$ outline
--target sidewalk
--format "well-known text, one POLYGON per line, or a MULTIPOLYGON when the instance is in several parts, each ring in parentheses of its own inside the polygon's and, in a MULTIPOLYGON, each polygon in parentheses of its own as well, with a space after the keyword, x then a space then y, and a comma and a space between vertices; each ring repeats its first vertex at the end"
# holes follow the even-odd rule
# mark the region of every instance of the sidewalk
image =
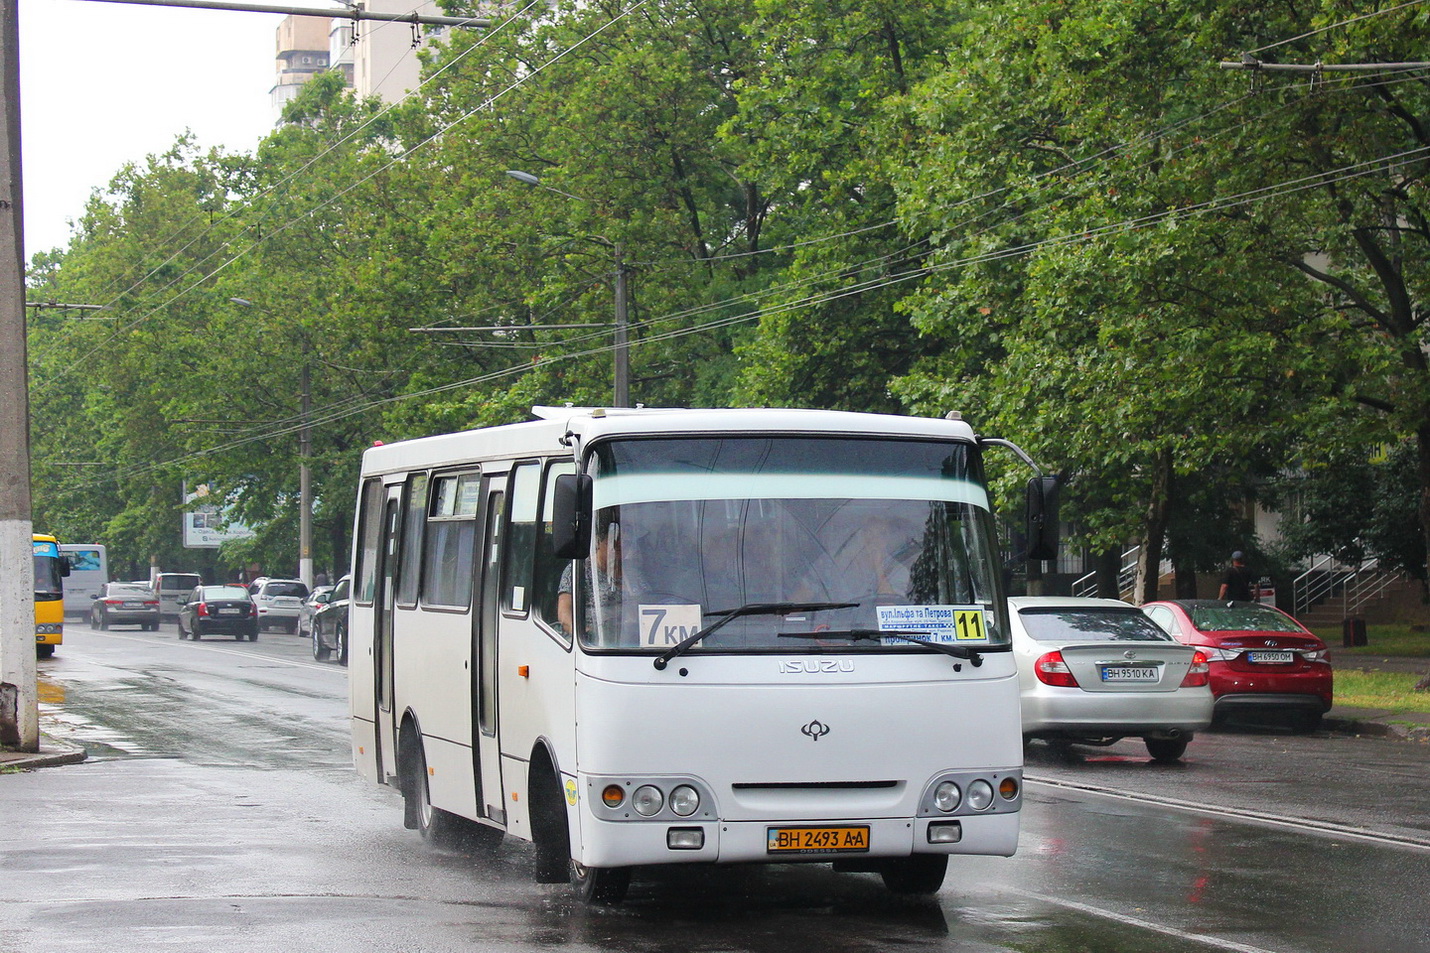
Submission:
POLYGON ((0 772, 11 770, 22 770, 78 763, 86 760, 87 754, 84 749, 67 743, 58 741, 40 731, 38 752, 23 752, 0 749, 0 772))

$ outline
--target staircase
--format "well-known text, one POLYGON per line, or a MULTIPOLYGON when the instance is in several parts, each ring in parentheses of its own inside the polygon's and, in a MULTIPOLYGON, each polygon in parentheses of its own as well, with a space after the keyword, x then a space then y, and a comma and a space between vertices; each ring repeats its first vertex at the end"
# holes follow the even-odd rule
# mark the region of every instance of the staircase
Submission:
POLYGON ((1374 617, 1378 610, 1401 598, 1403 594, 1417 588, 1419 584, 1400 573, 1380 569, 1376 560, 1370 560, 1358 566, 1339 564, 1327 557, 1323 557, 1294 581, 1294 616, 1309 628, 1336 628, 1348 617, 1374 617))

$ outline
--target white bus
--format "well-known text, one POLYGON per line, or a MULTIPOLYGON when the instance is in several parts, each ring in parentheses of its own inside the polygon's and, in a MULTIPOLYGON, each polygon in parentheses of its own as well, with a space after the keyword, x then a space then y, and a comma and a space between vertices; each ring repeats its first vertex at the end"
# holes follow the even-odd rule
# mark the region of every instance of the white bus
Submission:
POLYGON ((102 594, 104 585, 109 582, 106 547, 102 544, 62 543, 59 547, 61 554, 68 560, 70 572, 64 579, 64 615, 88 617, 92 607, 94 599, 102 594))
MULTIPOLYGON (((588 902, 619 902, 635 866, 684 863, 833 862, 838 869, 880 873, 895 892, 930 893, 940 888, 950 854, 1012 855, 1017 845, 1022 788, 1019 701, 994 529, 980 458, 983 441, 963 421, 794 410, 608 410, 537 408, 538 421, 377 446, 364 454, 355 533, 349 655, 354 759, 360 774, 403 793, 406 824, 429 838, 509 835, 534 842, 538 881, 571 882, 588 902)), ((1030 523, 1037 547, 1051 548, 1054 479, 1030 482, 1030 523)))

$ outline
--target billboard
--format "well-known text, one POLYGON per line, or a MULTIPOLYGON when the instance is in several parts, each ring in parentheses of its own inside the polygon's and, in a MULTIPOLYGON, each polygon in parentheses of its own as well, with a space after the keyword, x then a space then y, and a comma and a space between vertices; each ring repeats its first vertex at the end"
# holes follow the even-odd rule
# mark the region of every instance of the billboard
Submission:
POLYGON ((210 494, 210 487, 206 484, 197 484, 191 492, 185 484, 182 541, 183 548, 219 548, 225 541, 251 538, 255 534, 250 528, 227 517, 231 507, 226 501, 210 494))

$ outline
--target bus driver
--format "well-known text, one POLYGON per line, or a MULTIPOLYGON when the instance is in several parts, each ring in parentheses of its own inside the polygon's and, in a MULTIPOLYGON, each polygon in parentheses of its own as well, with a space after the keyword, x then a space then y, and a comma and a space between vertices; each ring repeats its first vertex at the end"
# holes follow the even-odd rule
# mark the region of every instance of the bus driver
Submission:
MULTIPOLYGON (((600 630, 608 634, 614 633, 619 627, 623 577, 621 558, 620 524, 613 520, 597 526, 592 558, 587 561, 588 567, 584 587, 584 621, 588 629, 593 625, 599 605, 602 623, 600 630)), ((575 576, 575 562, 571 561, 563 571, 558 588, 557 614, 558 621, 566 633, 575 633, 573 588, 575 576)))

